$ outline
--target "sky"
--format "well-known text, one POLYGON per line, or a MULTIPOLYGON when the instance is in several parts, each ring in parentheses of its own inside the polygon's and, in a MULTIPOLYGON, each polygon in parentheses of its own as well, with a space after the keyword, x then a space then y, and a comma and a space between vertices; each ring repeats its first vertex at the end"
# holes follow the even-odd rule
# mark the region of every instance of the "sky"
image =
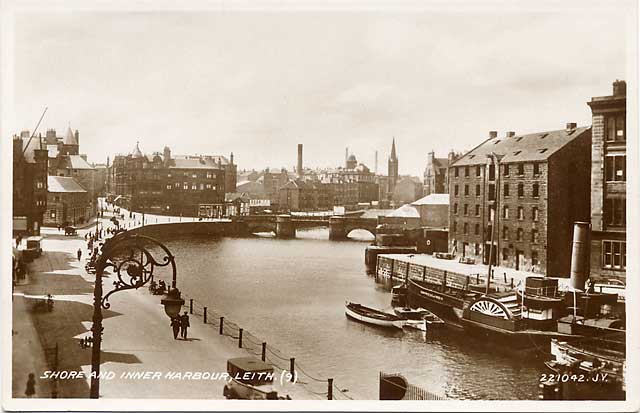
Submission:
POLYGON ((628 79, 629 11, 612 3, 597 9, 571 7, 547 11, 507 8, 396 10, 259 10, 161 11, 152 12, 63 10, 19 12, 14 19, 13 48, 13 133, 33 128, 45 107, 49 108, 38 131, 55 128, 62 136, 68 125, 80 131, 80 149, 92 162, 105 162, 108 155, 131 152, 137 141, 145 154, 171 147, 172 154, 233 154, 239 169, 295 166, 298 142, 304 144, 305 167, 335 167, 344 164, 345 147, 373 170, 375 151, 379 152, 378 172, 385 172, 392 139, 396 140, 400 174, 422 176, 428 152, 434 150, 437 157, 446 157, 449 150, 468 151, 488 136, 488 131, 527 133, 564 128, 567 121, 590 126, 591 118, 587 102, 593 96, 610 95, 613 80, 628 79))

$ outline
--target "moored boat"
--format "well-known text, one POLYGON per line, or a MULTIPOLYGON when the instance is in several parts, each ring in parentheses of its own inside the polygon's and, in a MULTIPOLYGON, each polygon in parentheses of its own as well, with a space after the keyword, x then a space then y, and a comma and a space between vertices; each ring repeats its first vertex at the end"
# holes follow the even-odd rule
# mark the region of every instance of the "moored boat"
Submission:
POLYGON ((346 302, 345 307, 345 313, 349 318, 369 324, 381 327, 396 328, 402 328, 406 320, 394 314, 390 314, 383 311, 367 307, 357 303, 346 302))
POLYGON ((409 320, 417 320, 419 321, 424 320, 428 324, 435 324, 440 325, 445 324, 443 320, 432 312, 424 308, 420 308, 414 309, 407 307, 394 307, 395 314, 401 317, 405 318, 409 320))

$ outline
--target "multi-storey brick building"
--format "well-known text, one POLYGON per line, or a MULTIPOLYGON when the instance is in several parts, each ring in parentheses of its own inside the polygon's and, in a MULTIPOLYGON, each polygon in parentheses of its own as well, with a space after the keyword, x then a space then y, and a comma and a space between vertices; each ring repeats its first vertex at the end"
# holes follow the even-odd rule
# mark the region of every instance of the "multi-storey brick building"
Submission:
POLYGON ((594 97, 587 103, 592 109, 591 186, 591 223, 592 227, 591 238, 590 271, 592 277, 600 277, 626 279, 626 123, 626 82, 616 80, 613 84, 613 94, 608 96, 594 97))
POLYGON ((570 268, 572 229, 574 221, 584 221, 589 219, 589 180, 591 144, 591 127, 576 127, 576 123, 568 123, 566 129, 515 136, 515 132, 508 132, 505 137, 498 137, 496 132, 491 132, 488 139, 453 163, 449 170, 449 184, 450 204, 449 215, 450 247, 465 256, 469 256, 488 264, 491 249, 494 264, 559 277, 568 277, 570 268))
POLYGON ((235 167, 232 156, 229 161, 221 156, 198 155, 194 156, 172 156, 169 148, 165 146, 163 154, 155 153, 151 156, 143 155, 137 144, 133 152, 127 156, 117 155, 113 161, 113 173, 116 199, 120 195, 118 202, 133 210, 159 214, 198 216, 201 205, 207 205, 215 217, 224 214, 225 189, 229 187, 235 191, 235 167), (227 182, 225 178, 228 170, 234 178, 227 182))
POLYGON ((39 136, 31 138, 29 131, 24 131, 13 137, 13 203, 14 233, 22 233, 39 234, 43 221, 43 216, 47 207, 47 149, 42 140, 39 136))

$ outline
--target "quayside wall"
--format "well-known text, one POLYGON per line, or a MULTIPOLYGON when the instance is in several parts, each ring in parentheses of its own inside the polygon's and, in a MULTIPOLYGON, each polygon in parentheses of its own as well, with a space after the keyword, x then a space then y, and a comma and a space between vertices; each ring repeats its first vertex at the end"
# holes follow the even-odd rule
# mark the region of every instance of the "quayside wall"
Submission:
POLYGON ((153 237, 160 237, 165 238, 169 236, 196 235, 204 235, 224 237, 234 237, 247 235, 246 226, 241 223, 235 222, 188 222, 168 223, 147 225, 127 230, 128 233, 145 235, 153 237))

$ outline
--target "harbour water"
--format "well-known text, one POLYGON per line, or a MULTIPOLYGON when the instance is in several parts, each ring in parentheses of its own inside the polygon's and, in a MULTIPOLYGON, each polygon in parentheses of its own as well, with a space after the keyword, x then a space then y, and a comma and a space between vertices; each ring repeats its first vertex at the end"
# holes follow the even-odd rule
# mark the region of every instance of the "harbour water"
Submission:
POLYGON ((366 274, 363 257, 367 242, 354 240, 339 242, 328 240, 328 229, 300 231, 296 240, 280 240, 272 238, 187 238, 163 240, 176 257, 180 287, 184 294, 220 313, 300 362, 308 372, 319 378, 333 377, 338 386, 356 399, 378 399, 378 375, 379 371, 403 373, 411 383, 454 399, 538 399, 538 379, 545 370, 543 348, 538 357, 520 358, 508 355, 499 347, 477 341, 459 332, 447 329, 433 334, 414 331, 386 331, 349 320, 344 316, 344 301, 349 300, 373 307, 390 309, 390 294, 366 274))

